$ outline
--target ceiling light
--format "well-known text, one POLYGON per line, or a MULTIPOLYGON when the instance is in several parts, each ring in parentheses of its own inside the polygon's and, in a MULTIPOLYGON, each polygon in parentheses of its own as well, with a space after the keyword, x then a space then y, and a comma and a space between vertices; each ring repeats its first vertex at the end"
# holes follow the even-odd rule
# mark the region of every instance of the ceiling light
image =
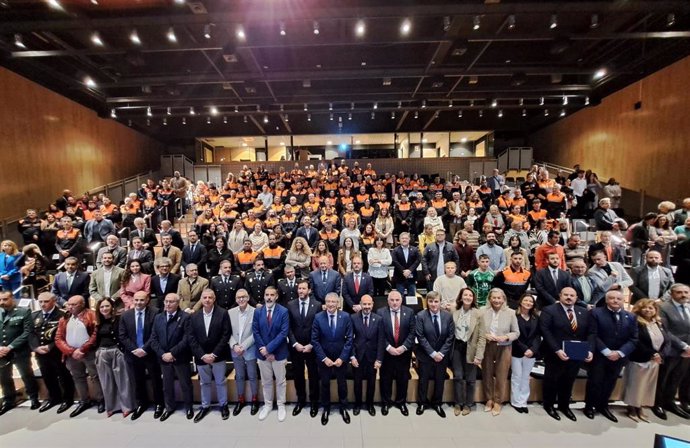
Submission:
POLYGON ((237 106, 235 106, 234 111, 236 113, 240 112, 239 111, 239 107, 237 106))
POLYGON ((175 33, 173 27, 171 27, 168 29, 168 33, 167 31, 166 36, 169 42, 173 43, 177 43, 177 38, 175 33))
POLYGON ((207 39, 211 39, 211 24, 206 24, 204 27, 203 36, 207 39))
POLYGON ((329 103, 329 111, 332 111, 333 109, 333 104, 331 103, 329 103))
POLYGON ((515 15, 510 15, 508 18, 508 29, 512 30, 515 29, 516 25, 516 19, 515 15))
POLYGON ((351 102, 351 110, 354 110, 355 108, 355 103, 353 102, 351 102))
POLYGON ((404 19, 400 27, 400 33, 404 36, 408 35, 410 33, 411 29, 411 23, 409 19, 404 19))
POLYGON ((131 127, 132 125, 132 121, 130 118, 128 121, 128 126, 131 127))
POLYGON ((286 23, 282 22, 280 24, 280 35, 282 36, 286 36, 286 31, 285 24, 286 23))
POLYGON ((545 103, 545 99, 544 97, 540 97, 539 104, 540 105, 544 105, 545 103))
POLYGON ((463 137, 462 139, 461 137, 461 143, 465 143, 469 140, 468 139, 467 137, 463 137))
POLYGON ((267 124, 269 123, 269 119, 267 115, 264 115, 263 119, 263 123, 267 124))
POLYGON ((47 0, 47 4, 53 9, 64 11, 64 9, 60 2, 57 0, 47 0))
POLYGON ((342 116, 339 116, 338 119, 339 124, 340 122, 339 126, 342 126, 342 124, 341 124, 343 120, 342 121, 342 116))
POLYGON ((280 146, 286 146, 285 142, 283 141, 281 141, 280 144, 280 146))
POLYGON ((599 18, 598 14, 592 14, 590 20, 590 27, 591 29, 595 29, 599 27, 599 18))
POLYGON ((236 34, 237 38, 242 41, 246 40, 246 35, 244 30, 243 27, 239 26, 236 32, 236 34))
POLYGON ((503 110, 501 110, 503 109, 499 110, 497 116, 499 117, 497 118, 502 118, 503 116, 503 110))
POLYGON ((325 143, 328 145, 332 145, 332 141, 330 140, 329 140, 325 143))
POLYGON ((669 13, 667 16, 666 22, 666 26, 668 27, 672 27, 676 22, 676 17, 674 13, 669 13))
POLYGON ((428 141, 428 139, 427 138, 423 138, 421 142, 423 143, 427 143, 428 141))
POLYGON ((471 99, 470 103, 470 107, 474 107, 475 104, 473 99, 472 101, 471 99))
POLYGON ((285 122, 289 122, 289 115, 287 114, 285 114, 284 117, 285 122))
POLYGON ((194 107, 190 107, 189 112, 190 115, 195 115, 195 111, 194 107))
POLYGON ((564 108, 562 111, 561 109, 560 116, 561 117, 562 117, 566 116, 566 112, 564 108))
POLYGON ((329 120, 332 121, 334 120, 334 115, 331 113, 329 116, 329 120))
POLYGON ((375 113, 373 112, 371 112, 371 120, 374 120, 375 118, 375 113))
POLYGON ((373 108, 375 111, 378 107, 378 103, 376 101, 373 106, 373 108))
POLYGON ((214 116, 218 114, 218 110, 217 107, 211 105, 210 110, 211 115, 215 115, 214 116))
POLYGON ((552 29, 556 29, 558 26, 558 18, 556 14, 552 14, 550 19, 549 28, 552 29))
POLYGON ((589 96, 586 96, 585 99, 585 103, 583 104, 588 105, 590 104, 590 100, 589 96))
POLYGON ((164 126, 167 126, 168 122, 167 121, 167 117, 164 117, 163 120, 163 122, 162 122, 164 126))
POLYGON ((522 109, 522 117, 526 117, 527 113, 527 110, 526 109, 522 109))
POLYGON ((568 97, 564 95, 562 101, 563 106, 568 105, 568 97))
POLYGON ((549 111, 550 110, 546 109, 544 111, 544 116, 549 116, 549 111))
POLYGON ((460 110, 458 112, 458 118, 462 118, 463 114, 463 112, 464 111, 460 110))
POLYGON ((389 77, 384 77, 382 82, 383 84, 383 86, 390 86, 392 83, 392 79, 389 77))
POLYGON ((102 47, 104 44, 98 32, 97 31, 91 34, 91 41, 94 45, 102 47))
POLYGON ((248 123, 248 119, 247 115, 244 115, 243 117, 243 121, 244 123, 248 123))
POLYGON ((480 118, 483 117, 483 110, 480 109, 478 113, 478 115, 480 118))
POLYGON ((92 89, 96 88, 97 86, 96 82, 90 77, 88 76, 84 78, 84 84, 88 87, 92 89))
POLYGON ((185 125, 187 124, 186 119, 186 117, 182 117, 182 124, 185 125))
POLYGON ((319 23, 316 21, 314 21, 313 24, 313 34, 318 35, 320 33, 319 28, 319 23))
POLYGON ((152 117, 153 116, 152 111, 150 106, 147 107, 147 111, 146 113, 148 117, 152 117))
POLYGON ((426 100, 423 100, 421 106, 422 110, 423 109, 427 107, 427 103, 426 100))
POLYGON ((304 109, 304 111, 308 111, 308 104, 306 103, 304 103, 303 111, 304 109))
POLYGON ((598 70, 597 70, 593 76, 593 79, 596 80, 603 78, 607 73, 606 69, 602 68, 598 70))
POLYGON ((355 144, 359 144, 358 145, 362 142, 360 140, 356 140, 355 143, 355 144))
POLYGON ((130 34, 130 36, 129 37, 131 42, 136 45, 141 45, 142 43, 138 35, 138 33, 136 29, 134 29, 130 34))
POLYGON ((261 107, 258 103, 256 106, 256 111, 259 112, 261 111, 261 107))
POLYGON ((169 107, 167 107, 166 112, 167 115, 171 115, 171 108, 169 107))
POLYGON ((415 111, 414 115, 414 119, 418 119, 418 111, 415 111))
POLYGON ((185 0, 174 0, 174 3, 178 5, 183 5, 185 4, 185 0))
POLYGON ((111 109, 110 117, 116 119, 114 118, 118 118, 117 117, 116 109, 114 108, 111 109))
POLYGON ((14 45, 20 48, 25 49, 27 48, 23 41, 21 34, 15 34, 14 37, 14 45))
POLYGON ((302 83, 303 88, 310 88, 311 86, 311 81, 308 79, 304 79, 302 83))
POLYGON ((520 98, 519 101, 519 105, 522 106, 524 105, 524 98, 520 98))
POLYGON ((394 111, 392 112, 391 113, 391 119, 395 119, 396 116, 394 111))
POLYGON ((359 20, 356 25, 355 28, 355 32, 356 36, 360 37, 364 37, 366 29, 365 24, 363 20, 359 20))
POLYGON ((247 147, 248 146, 246 142, 242 142, 241 146, 243 147, 247 147))
POLYGON ((397 106, 398 109, 400 109, 402 105, 402 102, 400 101, 398 101, 397 106))
POLYGON ((352 113, 348 113, 348 121, 351 121, 352 119, 352 113))
POLYGON ((146 120, 146 125, 149 126, 151 125, 151 120, 149 119, 146 120))
POLYGON ((307 121, 310 122, 311 122, 311 114, 308 114, 307 117, 307 121))
POLYGON ((491 107, 493 108, 497 107, 498 103, 496 98, 492 99, 491 103, 491 107))
POLYGON ((223 116, 223 123, 225 124, 229 123, 228 122, 227 116, 223 116))
POLYGON ((211 124, 211 117, 207 117, 206 123, 209 124, 211 124))
POLYGON ((474 16, 473 21, 473 30, 479 30, 479 29, 481 25, 480 20, 481 22, 480 16, 476 15, 478 16, 474 16))
POLYGON ((453 107, 453 100, 449 100, 448 107, 451 108, 453 107))

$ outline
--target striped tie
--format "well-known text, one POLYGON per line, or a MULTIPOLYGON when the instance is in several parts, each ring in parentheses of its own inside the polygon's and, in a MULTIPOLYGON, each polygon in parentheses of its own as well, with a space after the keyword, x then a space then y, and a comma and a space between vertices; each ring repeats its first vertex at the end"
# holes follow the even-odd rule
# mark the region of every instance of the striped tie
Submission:
POLYGON ((567 313, 571 328, 573 332, 577 332, 577 322, 575 318, 575 316, 572 309, 568 309, 567 313))

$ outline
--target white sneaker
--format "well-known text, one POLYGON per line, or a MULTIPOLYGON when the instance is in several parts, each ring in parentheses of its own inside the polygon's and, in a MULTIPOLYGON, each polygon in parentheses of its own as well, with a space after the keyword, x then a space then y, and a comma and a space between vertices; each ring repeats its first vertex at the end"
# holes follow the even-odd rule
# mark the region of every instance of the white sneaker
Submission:
POLYGON ((259 413, 259 420, 262 421, 266 419, 268 415, 272 410, 272 404, 265 404, 261 409, 259 413))
POLYGON ((282 406, 278 406, 278 418, 279 422, 283 422, 285 420, 286 416, 286 409, 284 405, 282 406))

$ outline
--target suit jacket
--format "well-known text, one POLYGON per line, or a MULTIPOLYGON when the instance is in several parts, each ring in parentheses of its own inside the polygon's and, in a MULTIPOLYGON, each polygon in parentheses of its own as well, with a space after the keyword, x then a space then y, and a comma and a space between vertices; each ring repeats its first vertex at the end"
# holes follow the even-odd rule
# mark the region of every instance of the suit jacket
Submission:
MULTIPOLYGON (((136 309, 132 308, 124 312, 120 318, 118 328, 118 338, 123 348, 123 352, 127 360, 131 361, 136 358, 131 352, 138 348, 136 337, 136 309)), ((143 337, 144 345, 142 348, 150 355, 154 352, 151 346, 151 336, 153 329, 154 319, 158 313, 158 309, 153 307, 147 307, 144 316, 144 333, 143 337)))
POLYGON ((327 279, 324 284, 322 276, 323 275, 321 270, 312 271, 310 275, 310 279, 314 296, 319 302, 325 303, 325 296, 331 292, 335 292, 340 296, 341 288, 341 277, 339 273, 332 269, 330 269, 326 271, 327 273, 327 279))
POLYGON ((317 229, 313 227, 310 228, 310 234, 308 238, 304 226, 300 226, 295 233, 295 237, 301 237, 306 240, 309 247, 312 248, 315 246, 318 241, 319 237, 319 233, 317 229))
POLYGON ((596 347, 597 355, 603 355, 602 351, 607 349, 613 351, 621 351, 626 357, 630 355, 636 347, 638 338, 638 326, 636 317, 633 313, 623 310, 619 311, 620 323, 617 323, 614 313, 605 306, 592 310, 590 315, 591 319, 591 332, 596 335, 596 347))
POLYGON ((67 277, 66 272, 60 272, 55 276, 51 292, 57 296, 58 306, 63 306, 69 298, 75 295, 79 295, 84 296, 88 304, 90 277, 88 273, 81 271, 76 271, 72 283, 71 288, 68 288, 67 277))
POLYGON ((113 236, 116 232, 113 222, 108 219, 103 219, 100 224, 100 227, 98 227, 98 235, 95 235, 94 231, 97 224, 96 220, 92 219, 87 221, 84 226, 84 236, 89 244, 94 238, 98 238, 101 241, 105 242, 107 237, 112 234, 113 236))
POLYGON ((201 365, 206 364, 200 359, 206 354, 214 354, 216 358, 215 362, 227 361, 231 359, 229 342, 232 331, 229 316, 227 312, 224 308, 218 306, 214 306, 207 336, 205 326, 203 309, 192 314, 189 327, 188 337, 190 347, 195 359, 196 364, 201 365))
POLYGON ((540 308, 543 308, 554 303, 558 302, 560 292, 563 288, 572 286, 572 280, 569 272, 559 269, 558 272, 558 281, 557 285, 554 283, 550 268, 543 268, 545 269, 540 269, 535 272, 533 283, 535 288, 537 291, 537 301, 540 308))
MULTIPOLYGON (((632 303, 633 303, 642 298, 648 298, 649 288, 648 268, 646 264, 637 267, 632 270, 630 274, 633 284, 630 288, 633 295, 632 303)), ((668 268, 662 266, 658 266, 659 280, 659 297, 654 297, 655 299, 663 297, 666 292, 670 290, 671 285, 674 283, 674 279, 672 271, 668 268)))
POLYGON ((405 258, 402 246, 397 246, 392 252, 392 264, 394 268, 393 278, 393 282, 404 281, 403 271, 409 269, 412 273, 412 280, 416 279, 417 268, 421 262, 421 256, 417 247, 409 246, 409 252, 407 260, 405 258))
POLYGON ((682 341, 667 331, 663 324, 660 323, 659 328, 664 337, 664 341, 658 351, 653 346, 647 325, 642 325, 638 323, 638 342, 633 352, 629 357, 631 362, 645 363, 651 360, 655 353, 659 353, 663 357, 674 350, 681 351, 684 345, 682 341))
POLYGON ((316 315, 312 326, 311 343, 313 345, 315 354, 318 361, 322 361, 327 358, 333 361, 340 359, 346 364, 349 360, 353 342, 353 334, 352 323, 349 314, 343 311, 337 311, 335 319, 335 331, 330 327, 329 320, 329 316, 326 311, 322 311, 316 315))
POLYGON ((290 348, 298 343, 304 345, 311 344, 311 335, 313 322, 315 317, 322 309, 322 304, 312 298, 309 298, 306 314, 303 318, 300 312, 300 300, 295 300, 288 302, 286 306, 289 314, 289 334, 288 336, 290 348))
MULTIPOLYGON (((168 250, 167 257, 171 259, 172 263, 171 271, 170 272, 179 276, 182 259, 182 251, 178 248, 173 245, 172 244, 168 250)), ((154 250, 155 259, 163 257, 164 247, 155 247, 154 250)))
POLYGON ((590 301, 588 304, 584 302, 584 295, 582 291, 582 287, 578 279, 578 277, 571 275, 571 285, 576 291, 578 298, 576 305, 583 306, 590 305, 601 306, 605 302, 601 300, 605 297, 606 290, 605 292, 594 279, 587 275, 584 276, 590 287, 590 301))
POLYGON ((159 309, 163 309, 163 302, 166 295, 170 293, 177 293, 180 276, 170 273, 167 275, 167 281, 165 289, 161 289, 160 276, 158 275, 151 277, 150 296, 152 301, 156 300, 157 305, 159 309))
POLYGON ((31 313, 32 331, 29 337, 29 348, 33 351, 40 346, 45 345, 49 347, 50 351, 48 355, 60 353, 55 344, 55 338, 60 319, 65 316, 65 312, 60 309, 56 306, 46 319, 43 318, 43 311, 40 309, 31 313))
MULTIPOLYGON (((89 292, 90 298, 96 302, 104 297, 105 287, 104 270, 100 268, 92 272, 89 287, 89 292)), ((117 266, 113 266, 109 286, 110 297, 115 300, 119 299, 119 294, 121 285, 121 281, 125 270, 117 266)))
POLYGON ((278 304, 274 304, 272 315, 272 324, 269 326, 267 318, 267 310, 266 306, 259 308, 255 311, 254 318, 252 325, 252 331, 254 336, 256 357, 261 360, 265 360, 265 357, 258 350, 265 346, 269 354, 273 354, 278 362, 287 359, 288 353, 287 337, 289 332, 289 319, 287 309, 283 306, 278 304))
POLYGON ((252 271, 246 274, 244 284, 244 288, 248 291, 253 304, 264 304, 264 295, 265 291, 268 286, 275 286, 275 279, 272 273, 267 270, 263 270, 261 274, 261 279, 259 280, 256 271, 252 271))
MULTIPOLYGON (((616 246, 612 245, 612 260, 608 260, 623 264, 625 261, 623 252, 616 246)), ((588 252, 588 256, 591 257, 594 252, 601 251, 606 253, 606 251, 603 243, 599 242, 600 243, 595 243, 589 246, 588 252)))
MULTIPOLYGON (((143 249, 139 251, 137 259, 141 263, 141 272, 148 274, 153 274, 153 256, 152 252, 148 250, 143 249)), ((135 250, 130 250, 127 255, 127 259, 126 264, 134 258, 135 250)))
MULTIPOLYGON (((672 299, 660 305, 660 317, 664 326, 670 334, 675 336, 686 344, 690 344, 690 321, 684 319, 681 315, 676 302, 672 300, 672 299)), ((669 356, 680 356, 681 350, 677 347, 669 351, 669 356)))
POLYGON ((140 233, 140 230, 136 229, 130 231, 129 237, 130 243, 134 237, 139 237, 142 239, 142 243, 149 245, 147 250, 153 251, 153 247, 155 247, 158 243, 155 233, 151 228, 145 228, 143 237, 140 233))
POLYGON ((191 360, 191 351, 189 346, 187 333, 188 333, 191 316, 179 308, 172 319, 169 322, 167 312, 163 311, 154 317, 153 328, 150 340, 150 347, 157 355, 159 362, 163 363, 161 357, 166 353, 170 352, 175 359, 174 364, 188 364, 191 360))
POLYGON ((385 351, 385 342, 383 325, 383 321, 380 315, 372 312, 369 317, 369 325, 365 328, 363 315, 361 311, 351 316, 354 337, 351 357, 356 358, 359 363, 373 363, 376 361, 382 362, 385 351))
MULTIPOLYGON (((483 360, 486 342, 486 333, 482 316, 482 311, 477 308, 472 308, 470 311, 470 318, 468 328, 469 337, 468 335, 467 347, 466 362, 471 364, 476 359, 483 360)), ((457 310, 453 312, 454 327, 460 326, 461 310, 457 310)))
POLYGON ((170 228, 167 232, 172 238, 172 245, 176 247, 181 250, 182 250, 184 246, 184 242, 180 233, 180 232, 173 228, 170 228))
POLYGON ((294 286, 290 287, 287 279, 283 278, 277 281, 277 287, 279 294, 279 303, 285 306, 294 300, 298 298, 297 289, 297 278, 293 279, 294 286))
POLYGON ((197 242, 193 252, 190 244, 185 245, 182 251, 182 266, 185 267, 190 263, 197 264, 201 273, 202 266, 205 262, 207 250, 201 242, 197 242))
POLYGON ((232 330, 229 342, 229 345, 231 349, 231 355, 235 358, 235 353, 232 349, 237 343, 245 349, 242 356, 244 360, 251 360, 256 359, 254 344, 254 338, 252 330, 253 319, 255 308, 250 305, 247 305, 246 313, 247 318, 241 335, 240 332, 240 307, 236 306, 228 311, 232 330))
POLYGON ((359 304, 363 295, 368 295, 373 296, 374 291, 372 278, 368 273, 360 272, 360 283, 358 292, 355 290, 354 277, 354 272, 349 272, 344 276, 342 286, 342 295, 344 302, 344 310, 350 313, 353 312, 353 306, 359 304))
MULTIPOLYGON (((424 275, 431 274, 433 281, 437 276, 437 268, 440 256, 438 248, 438 244, 434 243, 426 245, 422 259, 422 267, 424 275)), ((445 241, 443 247, 443 258, 444 262, 453 261, 457 264, 459 263, 459 258, 457 252, 451 243, 445 241)))
POLYGON ((177 293, 180 297, 180 307, 183 311, 191 307, 195 312, 202 308, 202 303, 199 301, 202 291, 207 288, 209 284, 208 280, 202 277, 198 277, 192 286, 190 286, 189 277, 179 280, 177 293))
POLYGON ((448 360, 452 349, 455 337, 455 328, 452 315, 446 311, 440 311, 439 315, 440 325, 439 335, 437 336, 434 328, 432 316, 428 309, 420 312, 416 317, 416 329, 415 331, 418 342, 416 353, 417 359, 421 362, 434 362, 431 358, 432 353, 439 353, 443 355, 445 361, 448 360))
POLYGON ((7 356, 13 356, 19 358, 29 357, 31 352, 29 344, 29 339, 34 327, 30 309, 15 306, 11 311, 5 311, 4 319, 0 319, 0 345, 11 347, 12 351, 7 356))
POLYGON ((633 283, 631 278, 620 263, 614 262, 607 262, 612 271, 616 271, 619 275, 615 278, 609 275, 604 269, 600 268, 595 265, 590 268, 587 274, 592 277, 603 290, 606 291, 614 284, 618 284, 624 287, 631 287, 633 283))
POLYGON ((566 312, 560 302, 544 307, 540 315, 539 322, 540 331, 543 337, 542 352, 546 360, 552 360, 559 359, 555 353, 562 348, 563 341, 570 340, 587 341, 590 346, 590 350, 593 354, 596 346, 596 334, 590 331, 590 314, 582 307, 574 306, 573 309, 577 323, 577 328, 574 333, 566 312))
POLYGON ((216 293, 216 303, 220 306, 228 310, 236 306, 235 296, 237 291, 241 286, 241 278, 237 275, 230 275, 228 281, 225 283, 223 276, 219 275, 211 279, 210 288, 216 293))
POLYGON ((384 332, 385 346, 388 347, 389 345, 396 348, 403 345, 408 351, 412 350, 416 334, 415 316, 413 310, 405 306, 401 306, 399 320, 399 339, 397 343, 395 341, 393 328, 393 324, 389 307, 381 308, 377 312, 382 318, 382 323, 384 332))
POLYGON ((123 247, 118 246, 112 250, 106 246, 99 249, 97 255, 96 266, 99 270, 102 266, 102 257, 104 253, 108 252, 113 254, 114 259, 113 264, 121 268, 125 268, 127 260, 127 249, 123 247))

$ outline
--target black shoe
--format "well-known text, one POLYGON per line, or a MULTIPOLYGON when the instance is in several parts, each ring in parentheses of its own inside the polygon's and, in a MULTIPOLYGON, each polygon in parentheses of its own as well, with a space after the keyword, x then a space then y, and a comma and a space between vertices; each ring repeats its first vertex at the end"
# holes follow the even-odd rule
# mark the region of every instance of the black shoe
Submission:
POLYGON ((618 421, 617 417, 613 415, 608 407, 601 409, 599 409, 600 414, 609 420, 615 423, 619 422, 618 421))
POLYGON ((329 411, 324 410, 322 415, 321 418, 321 423, 322 425, 326 425, 328 423, 329 419, 329 411))
POLYGON ((33 398, 31 398, 31 402, 30 409, 33 410, 39 409, 41 406, 41 404, 37 397, 33 398))
POLYGON ((175 411, 170 411, 167 410, 163 411, 159 418, 160 418, 161 423, 162 422, 168 419, 174 412, 175 411))
POLYGON ((6 413, 10 410, 14 408, 16 405, 13 403, 8 402, 4 402, 2 406, 0 408, 0 415, 2 415, 6 413))
POLYGON ((358 416, 360 413, 360 407, 358 406, 354 406, 352 410, 352 412, 354 416, 358 416))
POLYGON ((198 412, 194 418, 194 423, 198 423, 199 422, 209 413, 210 409, 207 407, 201 407, 198 412))
POLYGON ((525 407, 524 407, 522 408, 521 408, 523 413, 528 414, 529 412, 529 408, 525 407))
POLYGON ((417 407, 416 411, 416 415, 423 415, 423 414, 425 410, 425 406, 421 404, 417 407))
POLYGON ((64 413, 66 411, 73 405, 73 401, 64 401, 59 407, 57 411, 58 414, 64 413))
POLYGON ((409 414, 408 408, 407 407, 405 403, 401 404, 399 408, 403 416, 408 416, 409 414))
POLYGON ((192 409, 188 409, 186 412, 186 417, 189 421, 190 420, 194 418, 194 413, 192 409))
POLYGON ((314 418, 318 415, 318 408, 319 410, 318 404, 312 404, 310 408, 310 415, 313 419, 314 418))
POLYGON ((295 416, 299 415, 304 407, 304 405, 300 403, 299 403, 297 404, 296 404, 292 412, 292 415, 295 416))
POLYGON ((156 405, 155 407, 154 414, 154 419, 157 419, 161 417, 164 411, 165 411, 164 406, 160 405, 156 405))
POLYGON ((690 404, 685 403, 681 403, 679 406, 681 410, 682 410, 686 413, 690 415, 690 404))
POLYGON ((446 414, 442 406, 443 405, 438 405, 434 407, 434 409, 439 417, 444 418, 446 418, 446 414))
MULTIPOLYGON (((235 416, 239 415, 241 411, 246 404, 245 402, 237 402, 233 410, 233 416, 235 416)), ((295 415, 294 412, 293 415, 295 415)))
POLYGON ((229 410, 229 406, 227 403, 221 406, 221 414, 222 420, 226 420, 229 418, 230 414, 229 410))
POLYGON ((667 415, 665 411, 662 407, 659 406, 655 406, 651 408, 652 412, 660 419, 663 420, 667 420, 667 415))
POLYGON ((104 400, 99 401, 97 407, 97 411, 100 415, 101 414, 105 412, 105 404, 104 400))
POLYGON ((250 415, 254 416, 255 415, 259 412, 260 408, 258 401, 252 401, 250 411, 250 415))
POLYGON ((570 408, 567 408, 563 409, 559 408, 559 411, 567 418, 572 421, 577 421, 577 419, 576 417, 570 408))
POLYGON ((345 424, 350 424, 351 420, 349 414, 347 410, 341 410, 340 413, 342 417, 345 424))
POLYGON ((42 413, 47 411, 58 404, 60 402, 56 401, 50 400, 45 400, 39 409, 39 412, 42 413))
POLYGON ((559 421, 562 419, 561 418, 557 411, 552 407, 546 407, 544 408, 547 414, 554 419, 559 421))
POLYGON ((145 411, 147 408, 147 406, 143 406, 143 405, 137 407, 132 414, 131 419, 133 421, 134 421, 141 417, 141 416, 145 411))
POLYGON ((674 403, 667 406, 665 406, 665 410, 674 414, 684 419, 690 419, 690 414, 689 414, 685 412, 678 406, 674 403))
POLYGON ((374 406, 375 405, 369 405, 367 409, 369 414, 373 417, 374 416, 376 416, 376 410, 374 406))
POLYGON ((587 407, 585 407, 583 411, 584 415, 589 419, 593 419, 594 417, 594 409, 587 407))
POLYGON ((82 413, 86 410, 91 407, 91 403, 89 402, 79 402, 76 407, 70 414, 70 418, 76 417, 82 413))
POLYGON ((389 412, 389 406, 385 404, 383 406, 382 404, 381 414, 385 416, 387 416, 389 412))
POLYGON ((526 409, 527 408, 518 407, 511 404, 511 407, 513 407, 513 409, 519 413, 524 413, 524 409, 526 409))

